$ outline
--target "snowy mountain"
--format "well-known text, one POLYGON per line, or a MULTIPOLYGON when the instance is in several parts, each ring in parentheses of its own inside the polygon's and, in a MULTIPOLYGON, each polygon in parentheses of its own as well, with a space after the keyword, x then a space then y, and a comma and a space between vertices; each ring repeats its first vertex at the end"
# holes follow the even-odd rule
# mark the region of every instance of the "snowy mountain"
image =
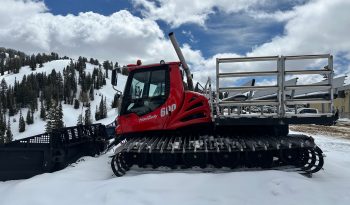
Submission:
MULTIPOLYGON (((99 123, 108 124, 112 122, 117 115, 117 109, 111 107, 112 102, 114 97, 115 91, 110 83, 110 78, 108 78, 105 86, 98 90, 94 90, 94 100, 90 102, 93 123, 99 123), (102 96, 106 97, 107 105, 107 117, 96 122, 94 115, 96 108, 99 104, 102 96)), ((34 71, 28 66, 21 67, 19 73, 15 74, 13 73, 0 76, 0 83, 3 78, 8 85, 14 85, 15 81, 20 82, 25 74, 27 76, 31 74, 42 73, 50 74, 53 69, 58 73, 58 72, 62 73, 64 68, 70 64, 70 60, 55 60, 43 64, 44 67, 38 68, 34 71)), ((26 130, 20 134, 18 127, 19 119, 19 113, 11 117, 10 116, 11 128, 14 139, 19 139, 46 132, 45 131, 46 122, 39 117, 40 114, 39 109, 34 113, 34 124, 26 125, 26 130)), ((66 104, 62 104, 63 110, 63 121, 66 126, 75 126, 77 123, 78 117, 80 114, 84 114, 87 108, 82 106, 78 109, 74 109, 72 105, 66 104)), ((123 90, 126 80, 126 76, 118 74, 118 83, 117 90, 123 90)), ((84 71, 87 73, 92 73, 94 68, 98 68, 98 66, 88 63, 86 63, 86 67, 84 71)), ((28 112, 28 108, 21 108, 23 115, 28 112)), ((111 71, 109 71, 109 76, 111 76, 111 71)), ((76 75, 78 76, 78 71, 76 71, 76 75)), ((78 90, 79 92, 80 87, 78 85, 78 90)), ((77 91, 77 95, 80 93, 77 91)))

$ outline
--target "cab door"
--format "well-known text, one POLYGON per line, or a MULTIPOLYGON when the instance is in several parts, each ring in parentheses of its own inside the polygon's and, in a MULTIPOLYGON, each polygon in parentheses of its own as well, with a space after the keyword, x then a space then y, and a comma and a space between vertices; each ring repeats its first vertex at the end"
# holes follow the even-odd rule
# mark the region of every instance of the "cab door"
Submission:
POLYGON ((129 133, 153 130, 161 130, 167 120, 167 116, 160 116, 161 108, 165 103, 169 95, 169 85, 170 81, 169 74, 169 69, 168 65, 163 65, 151 68, 146 68, 132 71, 129 75, 122 104, 121 114, 118 118, 118 123, 121 127, 122 133, 129 133))

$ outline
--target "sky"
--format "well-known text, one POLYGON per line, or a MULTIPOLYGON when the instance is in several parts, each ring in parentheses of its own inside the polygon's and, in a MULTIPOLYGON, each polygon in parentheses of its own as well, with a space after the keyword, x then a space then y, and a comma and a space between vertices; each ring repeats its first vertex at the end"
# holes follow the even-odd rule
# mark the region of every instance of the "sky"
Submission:
MULTIPOLYGON (((222 57, 285 55, 332 53, 334 57, 334 64, 336 75, 349 75, 350 67, 350 43, 349 39, 350 29, 350 0, 234 0, 120 0, 0 0, 0 47, 14 48, 25 52, 29 54, 41 52, 54 52, 74 58, 81 56, 97 58, 101 60, 111 60, 120 64, 127 64, 134 63, 139 58, 145 63, 155 63, 161 60, 170 61, 176 61, 177 57, 167 36, 169 32, 174 32, 196 79, 202 82, 206 80, 207 76, 215 77, 215 58, 222 57)), ((312 62, 313 65, 319 65, 319 62, 312 62)), ((235 70, 241 70, 246 68, 240 67, 235 70)))

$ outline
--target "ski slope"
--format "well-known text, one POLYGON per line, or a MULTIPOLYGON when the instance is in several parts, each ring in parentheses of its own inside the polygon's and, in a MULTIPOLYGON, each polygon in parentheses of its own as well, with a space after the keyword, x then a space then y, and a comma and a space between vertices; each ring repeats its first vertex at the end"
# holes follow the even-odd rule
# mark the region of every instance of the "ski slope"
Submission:
MULTIPOLYGON (((116 92, 113 88, 110 82, 110 78, 105 80, 107 81, 105 86, 98 90, 94 90, 94 101, 90 101, 91 109, 92 123, 99 123, 108 124, 113 122, 118 113, 117 114, 117 109, 112 109, 111 106, 114 96, 116 92), (107 104, 107 118, 96 121, 94 117, 95 116, 96 106, 99 106, 102 94, 106 98, 107 104)), ((54 68, 57 73, 59 72, 63 73, 63 69, 69 65, 70 60, 55 60, 43 64, 43 68, 38 68, 33 72, 29 66, 25 66, 21 68, 19 73, 15 74, 5 74, 4 76, 0 76, 0 82, 4 78, 8 85, 13 85, 16 80, 21 81, 24 75, 28 75, 32 73, 42 73, 50 74, 54 68)), ((46 122, 40 119, 40 101, 39 104, 39 110, 34 113, 34 124, 30 125, 26 124, 26 128, 25 132, 19 133, 19 113, 12 117, 11 118, 11 128, 13 135, 14 140, 23 138, 39 134, 46 132, 45 131, 46 122), (14 118, 16 122, 13 121, 14 118)), ((82 103, 80 103, 80 109, 74 109, 72 105, 62 104, 63 110, 63 121, 65 124, 65 126, 76 126, 78 117, 81 114, 85 114, 86 107, 82 108, 82 103)), ((120 74, 118 74, 118 84, 117 89, 123 91, 126 81, 127 77, 120 74)), ((92 74, 94 68, 99 66, 93 65, 87 62, 85 72, 92 74)), ((22 109, 22 114, 25 119, 28 110, 27 108, 22 109)), ((78 85, 77 98, 80 92, 80 87, 78 85)), ((109 78, 111 75, 111 71, 109 71, 109 78)), ((76 72, 76 76, 78 77, 78 72, 76 72)))
POLYGON ((343 205, 349 204, 350 200, 350 146, 350 142, 346 140, 329 136, 316 136, 316 143, 324 150, 326 155, 324 169, 309 178, 293 172, 275 171, 258 171, 230 172, 220 171, 208 173, 190 170, 184 171, 149 171, 131 170, 124 176, 120 178, 114 177, 109 163, 111 152, 97 157, 84 157, 78 162, 61 171, 39 175, 27 180, 0 182, 0 205, 17 205, 21 204, 30 205, 56 205, 69 204, 80 205, 151 204, 183 205, 222 204, 248 204, 269 205, 273 204, 294 205, 322 204, 343 205))

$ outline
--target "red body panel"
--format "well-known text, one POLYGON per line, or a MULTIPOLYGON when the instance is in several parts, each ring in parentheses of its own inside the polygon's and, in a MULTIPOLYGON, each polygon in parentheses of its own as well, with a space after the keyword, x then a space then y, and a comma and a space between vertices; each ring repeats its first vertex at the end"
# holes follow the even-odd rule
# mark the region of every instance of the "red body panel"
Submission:
MULTIPOLYGON (((179 66, 181 64, 177 62, 175 63, 168 63, 169 67, 170 83, 170 89, 168 97, 163 105, 162 105, 151 112, 142 116, 139 116, 133 113, 120 116, 118 116, 117 121, 116 133, 119 135, 122 134, 161 130, 173 130, 195 124, 211 122, 210 107, 206 97, 199 93, 184 90, 183 82, 179 66)), ((137 69, 147 69, 156 66, 160 66, 158 65, 142 66, 132 67, 131 71, 137 69)))
POLYGON ((180 109, 175 113, 169 116, 168 120, 164 128, 164 129, 168 129, 171 130, 180 128, 191 125, 211 122, 210 109, 209 102, 208 104, 208 99, 204 96, 198 93, 190 91, 185 91, 182 105, 180 109))

